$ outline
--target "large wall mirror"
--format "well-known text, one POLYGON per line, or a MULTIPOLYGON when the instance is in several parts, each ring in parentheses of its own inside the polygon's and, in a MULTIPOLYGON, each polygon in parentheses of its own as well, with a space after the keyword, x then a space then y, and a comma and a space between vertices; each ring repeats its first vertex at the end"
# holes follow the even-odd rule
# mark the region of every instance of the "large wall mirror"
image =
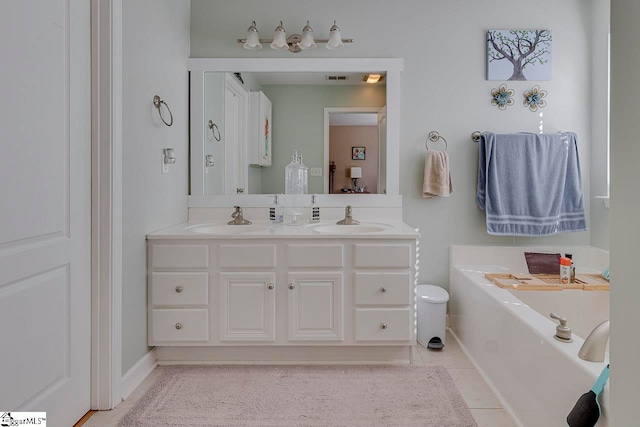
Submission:
POLYGON ((189 59, 191 107, 191 176, 190 201, 196 196, 201 206, 203 201, 221 195, 243 197, 247 195, 281 194, 285 192, 285 167, 291 162, 294 152, 302 156, 304 165, 309 168, 308 193, 340 196, 356 193, 363 198, 370 194, 398 195, 399 78, 402 67, 402 59, 215 59, 189 59), (382 81, 372 84, 364 82, 364 76, 379 73, 382 81))

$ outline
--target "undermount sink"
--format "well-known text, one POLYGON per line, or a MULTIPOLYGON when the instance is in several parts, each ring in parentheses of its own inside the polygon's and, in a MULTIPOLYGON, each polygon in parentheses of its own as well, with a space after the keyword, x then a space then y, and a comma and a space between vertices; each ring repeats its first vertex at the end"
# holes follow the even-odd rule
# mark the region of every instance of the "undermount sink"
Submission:
POLYGON ((365 223, 367 224, 349 225, 338 225, 334 224, 322 225, 317 225, 313 226, 313 230, 319 233, 336 234, 352 234, 373 233, 385 231, 392 227, 385 224, 365 223))
POLYGON ((198 225, 196 226, 187 227, 187 230, 198 233, 205 234, 240 234, 260 232, 264 231, 268 229, 268 227, 257 225, 198 225))

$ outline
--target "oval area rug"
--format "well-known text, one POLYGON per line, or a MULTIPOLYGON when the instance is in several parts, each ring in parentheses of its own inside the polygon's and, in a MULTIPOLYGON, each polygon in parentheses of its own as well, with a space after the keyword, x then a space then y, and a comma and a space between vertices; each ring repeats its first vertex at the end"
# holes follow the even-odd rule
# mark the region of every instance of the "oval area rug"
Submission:
POLYGON ((477 426, 468 407, 445 368, 440 366, 425 367, 403 366, 213 366, 209 367, 166 367, 159 378, 122 419, 119 425, 123 427, 138 426, 404 426, 471 427, 477 426))

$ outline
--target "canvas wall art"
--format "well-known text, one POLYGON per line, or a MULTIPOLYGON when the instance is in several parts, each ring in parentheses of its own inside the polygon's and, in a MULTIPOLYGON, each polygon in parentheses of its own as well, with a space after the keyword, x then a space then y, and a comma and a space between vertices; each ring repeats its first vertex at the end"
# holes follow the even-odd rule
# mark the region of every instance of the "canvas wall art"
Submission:
POLYGON ((551 80, 552 62, 552 34, 550 30, 488 30, 487 35, 487 80, 526 80, 551 80))

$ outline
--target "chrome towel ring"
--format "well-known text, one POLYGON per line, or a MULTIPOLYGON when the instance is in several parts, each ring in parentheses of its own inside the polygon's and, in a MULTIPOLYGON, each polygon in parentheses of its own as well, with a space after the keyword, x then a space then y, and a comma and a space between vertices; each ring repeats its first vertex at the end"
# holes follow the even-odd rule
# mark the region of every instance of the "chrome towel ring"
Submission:
MULTIPOLYGON (((214 138, 217 142, 221 141, 221 137, 220 132, 217 125, 211 120, 209 120, 208 123, 208 127, 212 132, 213 140, 214 138)), ((209 140, 213 142, 213 141, 210 137, 209 140)))
POLYGON ((425 146, 428 151, 429 149, 428 143, 429 141, 436 142, 441 139, 445 144, 445 151, 447 150, 448 146, 446 139, 440 135, 437 131, 431 131, 428 136, 428 140, 425 142, 425 146))
POLYGON ((161 99, 158 95, 155 95, 153 99, 153 105, 158 109, 159 115, 163 123, 168 126, 172 126, 173 122, 173 116, 168 106, 165 101, 161 99), (161 108, 163 103, 170 115, 170 121, 168 124, 165 120, 163 116, 161 108))

